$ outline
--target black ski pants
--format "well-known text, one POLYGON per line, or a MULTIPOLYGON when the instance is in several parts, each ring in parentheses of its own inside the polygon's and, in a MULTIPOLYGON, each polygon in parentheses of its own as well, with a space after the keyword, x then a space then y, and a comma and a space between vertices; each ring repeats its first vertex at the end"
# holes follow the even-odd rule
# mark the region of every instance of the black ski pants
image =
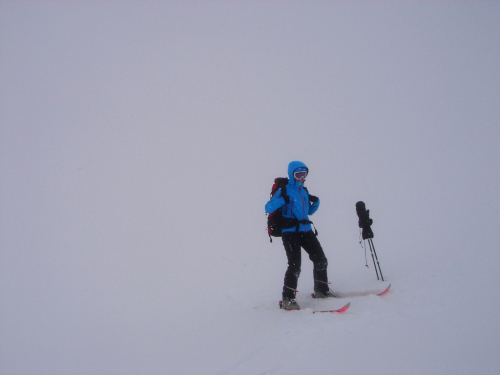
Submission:
POLYGON ((301 270, 301 247, 305 250, 313 264, 314 288, 315 291, 325 293, 329 290, 327 272, 328 262, 320 243, 313 231, 306 232, 286 232, 281 236, 288 260, 288 267, 285 274, 283 292, 283 297, 290 298, 295 298, 295 291, 297 288, 298 280, 301 270))

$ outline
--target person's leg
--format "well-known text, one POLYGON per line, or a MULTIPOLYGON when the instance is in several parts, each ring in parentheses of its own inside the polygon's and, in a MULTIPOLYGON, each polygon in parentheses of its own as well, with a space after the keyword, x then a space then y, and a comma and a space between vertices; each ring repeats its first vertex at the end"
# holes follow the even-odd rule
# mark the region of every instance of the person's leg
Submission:
POLYGON ((294 299, 301 270, 301 247, 299 242, 298 234, 294 233, 284 233, 282 237, 283 244, 285 249, 288 261, 288 267, 284 278, 283 297, 285 298, 294 299))
POLYGON ((328 262, 321 245, 319 241, 313 231, 308 231, 310 232, 305 233, 301 242, 301 244, 304 249, 308 254, 310 259, 313 263, 314 291, 316 292, 320 292, 324 294, 328 293, 329 289, 327 271, 328 262))

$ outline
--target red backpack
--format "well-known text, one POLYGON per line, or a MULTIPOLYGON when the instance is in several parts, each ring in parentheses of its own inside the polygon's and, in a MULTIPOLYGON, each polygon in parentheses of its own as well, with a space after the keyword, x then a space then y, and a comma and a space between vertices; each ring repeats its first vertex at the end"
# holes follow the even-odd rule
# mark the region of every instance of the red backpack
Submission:
MULTIPOLYGON (((283 223, 282 210, 278 209, 267 216, 267 229, 270 240, 272 243, 272 237, 282 237, 282 231, 283 223)), ((270 196, 272 198, 276 193, 281 188, 281 195, 284 196, 286 195, 286 186, 289 180, 288 178, 279 177, 274 180, 270 196)))

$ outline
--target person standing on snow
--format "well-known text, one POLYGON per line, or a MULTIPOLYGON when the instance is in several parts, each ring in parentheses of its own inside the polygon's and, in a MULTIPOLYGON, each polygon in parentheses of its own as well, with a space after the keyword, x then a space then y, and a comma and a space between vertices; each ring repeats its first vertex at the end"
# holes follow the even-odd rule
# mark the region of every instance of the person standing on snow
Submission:
POLYGON ((286 194, 283 196, 280 188, 265 206, 265 212, 270 214, 281 208, 283 219, 286 224, 282 230, 282 239, 288 261, 288 267, 285 275, 282 296, 282 308, 289 310, 300 310, 295 298, 297 285, 301 270, 301 247, 305 250, 313 264, 314 292, 316 298, 325 298, 334 297, 328 285, 327 268, 328 262, 320 243, 317 238, 317 234, 312 229, 309 217, 317 211, 320 201, 317 197, 310 195, 304 185, 305 180, 308 173, 308 168, 302 161, 292 161, 288 167, 289 182, 286 186, 286 194))

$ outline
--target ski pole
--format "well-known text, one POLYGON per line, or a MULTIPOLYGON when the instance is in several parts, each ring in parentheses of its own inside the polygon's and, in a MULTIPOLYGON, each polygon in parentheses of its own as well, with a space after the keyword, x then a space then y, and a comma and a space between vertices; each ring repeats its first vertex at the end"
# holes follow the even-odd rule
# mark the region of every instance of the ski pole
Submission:
POLYGON ((373 262, 377 277, 377 280, 380 280, 379 276, 375 259, 374 254, 371 243, 370 238, 368 241, 370 249, 371 255, 373 262))
MULTIPOLYGON (((378 259, 372 239, 373 239, 374 235, 371 226, 373 224, 373 220, 370 218, 369 213, 370 211, 366 209, 366 204, 362 201, 358 201, 356 204, 356 212, 359 218, 358 225, 361 230, 361 235, 363 240, 369 239, 368 240, 373 261, 378 281, 381 277, 384 282, 384 280, 378 259), (380 271, 380 277, 378 276, 380 271)), ((365 247, 365 259, 366 257, 366 245, 365 247)))
POLYGON ((371 238, 367 240, 369 241, 370 249, 372 252, 372 259, 374 255, 374 264, 377 275, 377 279, 379 280, 379 278, 377 270, 377 265, 380 272, 380 275, 383 282, 384 280, 380 266, 378 259, 373 242, 371 238), (377 264, 376 266, 375 264, 375 259, 377 264))

